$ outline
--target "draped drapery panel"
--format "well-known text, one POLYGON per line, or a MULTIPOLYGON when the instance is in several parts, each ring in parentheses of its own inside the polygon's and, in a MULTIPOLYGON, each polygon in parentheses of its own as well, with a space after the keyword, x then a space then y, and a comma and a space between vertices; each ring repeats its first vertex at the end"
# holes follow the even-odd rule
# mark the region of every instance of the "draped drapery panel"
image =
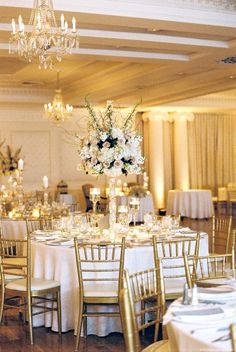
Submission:
POLYGON ((188 123, 188 140, 189 162, 190 188, 210 188, 216 195, 218 187, 225 186, 229 183, 236 182, 236 115, 216 114, 195 114, 195 118, 194 121, 188 123))

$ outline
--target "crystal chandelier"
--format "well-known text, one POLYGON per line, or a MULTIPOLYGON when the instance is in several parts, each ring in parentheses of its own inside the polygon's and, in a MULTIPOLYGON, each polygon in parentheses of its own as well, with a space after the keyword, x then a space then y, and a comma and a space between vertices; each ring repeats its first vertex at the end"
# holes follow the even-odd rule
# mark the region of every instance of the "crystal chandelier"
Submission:
POLYGON ((72 30, 68 30, 68 23, 65 19, 62 13, 61 18, 60 29, 57 25, 54 12, 52 0, 34 0, 33 7, 28 25, 32 27, 32 30, 27 32, 24 25, 21 15, 18 17, 18 26, 13 18, 12 21, 12 31, 9 42, 9 53, 13 54, 17 53, 31 63, 35 57, 38 57, 39 63, 39 68, 47 69, 48 68, 52 69, 57 61, 60 62, 65 54, 70 53, 72 48, 78 47, 79 41, 78 34, 76 28, 76 21, 74 16, 72 19, 72 30))
POLYGON ((62 94, 62 92, 59 86, 59 72, 57 72, 57 90, 56 88, 55 93, 52 104, 50 101, 49 103, 44 105, 45 116, 54 123, 59 124, 72 117, 73 108, 74 107, 68 104, 64 105, 62 94))

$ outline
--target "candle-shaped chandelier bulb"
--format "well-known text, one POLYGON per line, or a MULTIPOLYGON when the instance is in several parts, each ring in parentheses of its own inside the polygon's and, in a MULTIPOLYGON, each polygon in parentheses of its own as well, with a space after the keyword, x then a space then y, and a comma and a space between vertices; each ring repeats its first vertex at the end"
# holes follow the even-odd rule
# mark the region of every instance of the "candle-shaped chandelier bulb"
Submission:
POLYGON ((18 29, 16 25, 15 19, 12 19, 12 30, 9 41, 9 52, 12 54, 16 53, 25 58, 28 62, 32 62, 37 56, 39 63, 39 68, 50 69, 54 67, 56 62, 60 62, 65 54, 71 54, 73 48, 77 48, 79 45, 79 39, 76 27, 76 20, 74 16, 72 19, 72 29, 69 30, 68 22, 65 19, 63 13, 61 16, 61 20, 60 27, 58 27, 55 17, 52 0, 34 0, 34 3, 29 22, 29 26, 33 29, 25 32, 23 19, 20 14, 18 18, 18 29))

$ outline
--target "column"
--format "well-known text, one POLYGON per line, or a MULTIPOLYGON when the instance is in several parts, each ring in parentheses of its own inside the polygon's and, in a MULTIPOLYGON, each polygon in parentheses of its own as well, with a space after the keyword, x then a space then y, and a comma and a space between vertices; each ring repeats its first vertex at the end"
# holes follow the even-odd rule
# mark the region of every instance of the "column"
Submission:
POLYGON ((188 150, 188 146, 187 123, 187 117, 183 114, 177 113, 174 117, 174 185, 176 189, 186 190, 189 189, 190 182, 189 181, 189 169, 188 150))
POLYGON ((158 209, 164 207, 164 159, 163 136, 163 114, 167 114, 160 112, 149 112, 143 114, 143 120, 148 122, 148 156, 147 154, 149 168, 148 172, 150 179, 150 189, 152 193, 155 208, 158 209))

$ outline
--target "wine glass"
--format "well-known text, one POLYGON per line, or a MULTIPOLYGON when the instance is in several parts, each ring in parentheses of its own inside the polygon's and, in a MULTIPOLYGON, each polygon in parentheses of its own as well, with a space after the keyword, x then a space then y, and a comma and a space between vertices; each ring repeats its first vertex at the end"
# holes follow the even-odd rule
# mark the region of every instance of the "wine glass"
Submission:
POLYGON ((130 198, 129 203, 129 207, 131 215, 132 213, 133 223, 135 227, 136 225, 136 217, 138 214, 140 207, 140 202, 139 198, 135 197, 131 197, 133 198, 130 198))
POLYGON ((95 215, 97 208, 97 203, 100 199, 100 189, 98 188, 90 188, 90 199, 93 204, 93 212, 95 215))

